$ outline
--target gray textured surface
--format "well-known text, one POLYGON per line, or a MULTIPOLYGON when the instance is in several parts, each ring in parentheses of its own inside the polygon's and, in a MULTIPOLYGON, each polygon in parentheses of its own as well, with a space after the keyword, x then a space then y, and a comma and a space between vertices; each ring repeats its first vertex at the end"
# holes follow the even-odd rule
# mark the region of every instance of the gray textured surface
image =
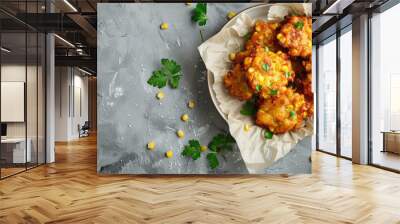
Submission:
MULTIPOLYGON (((207 85, 205 68, 198 53, 197 48, 202 42, 199 31, 199 27, 190 21, 191 11, 195 4, 189 7, 182 3, 173 4, 132 3, 128 4, 98 4, 98 154, 98 172, 103 173, 136 174, 167 174, 248 173, 239 152, 235 147, 232 153, 224 153, 224 158, 220 158, 221 166, 215 170, 210 170, 204 154, 195 162, 180 155, 184 144, 190 139, 199 139, 202 144, 207 144, 215 134, 228 129, 227 125, 217 112, 210 98, 207 85), (159 68, 161 58, 172 58, 182 65, 183 75, 179 89, 163 88, 166 96, 161 102, 154 98, 159 89, 147 85, 147 80, 153 71, 159 68), (154 151, 145 150, 148 140, 154 140, 157 145, 154 151), (175 133, 178 128, 184 130, 187 136, 182 140, 177 138, 175 133), (190 110, 186 105, 189 99, 193 99, 197 102, 196 109, 190 110), (188 112, 191 121, 187 123, 180 121, 180 116, 188 112), (174 157, 170 159, 164 158, 164 152, 170 149, 174 151, 174 157), (167 22, 170 26, 168 30, 159 30, 161 22, 167 22)), ((300 143, 286 156, 267 169, 265 173, 309 173, 311 169, 309 158, 311 150, 311 138, 306 138, 300 143)), ((207 39, 219 31, 226 22, 226 13, 231 10, 238 12, 253 5, 249 3, 231 4, 220 4, 208 4, 208 23, 202 30, 204 38, 207 39)))

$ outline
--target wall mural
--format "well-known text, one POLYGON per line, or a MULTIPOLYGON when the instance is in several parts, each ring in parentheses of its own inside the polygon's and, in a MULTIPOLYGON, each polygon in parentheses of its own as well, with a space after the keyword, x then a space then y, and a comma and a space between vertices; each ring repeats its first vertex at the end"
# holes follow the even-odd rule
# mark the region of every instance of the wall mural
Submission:
POLYGON ((313 132, 313 93, 311 87, 311 50, 311 4, 199 3, 105 3, 98 6, 98 172, 104 174, 294 174, 311 172, 311 136, 313 132))

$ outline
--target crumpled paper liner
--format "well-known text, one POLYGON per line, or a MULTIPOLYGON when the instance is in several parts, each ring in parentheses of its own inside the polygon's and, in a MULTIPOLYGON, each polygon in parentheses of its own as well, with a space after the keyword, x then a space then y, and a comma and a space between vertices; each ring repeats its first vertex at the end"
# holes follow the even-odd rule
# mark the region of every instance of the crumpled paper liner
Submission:
POLYGON ((231 67, 231 63, 228 58, 229 53, 240 51, 243 47, 245 42, 243 37, 249 32, 257 19, 280 21, 287 15, 304 15, 311 16, 311 4, 303 3, 296 3, 294 4, 278 4, 264 5, 265 9, 265 16, 255 18, 251 18, 245 11, 237 16, 232 22, 227 24, 221 31, 206 41, 198 47, 201 56, 209 72, 213 75, 214 81, 212 88, 214 91, 219 109, 225 115, 231 134, 235 139, 248 170, 250 174, 264 173, 265 168, 269 167, 276 161, 284 156, 300 141, 313 133, 313 121, 309 120, 305 122, 305 126, 295 131, 279 135, 274 135, 272 140, 268 140, 263 137, 264 129, 256 125, 253 118, 239 114, 244 101, 240 101, 229 95, 223 84, 223 77, 228 72, 231 67), (251 124, 251 129, 247 132, 243 131, 245 124, 251 124))

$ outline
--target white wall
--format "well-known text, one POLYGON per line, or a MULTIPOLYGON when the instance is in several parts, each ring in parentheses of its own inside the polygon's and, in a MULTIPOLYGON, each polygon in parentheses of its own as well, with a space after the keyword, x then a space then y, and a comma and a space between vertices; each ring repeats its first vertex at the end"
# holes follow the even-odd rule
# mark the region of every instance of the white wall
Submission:
POLYGON ((69 67, 56 67, 55 98, 55 141, 67 141, 79 138, 78 125, 83 125, 88 119, 88 77, 75 68, 69 67))
MULTIPOLYGON (((44 76, 41 66, 37 67, 35 66, 15 63, 13 64, 3 64, 1 67, 1 82, 24 82, 26 85, 26 104, 22 108, 22 112, 27 114, 27 120, 22 122, 7 122, 7 137, 12 138, 23 138, 27 136, 31 143, 30 147, 32 152, 32 161, 35 162, 37 157, 40 163, 44 163, 45 137, 44 97, 44 76), (39 153, 38 157, 36 153, 39 153)), ((10 110, 10 108, 1 107, 1 110, 10 110)), ((1 97, 7 97, 6 95, 1 97)))

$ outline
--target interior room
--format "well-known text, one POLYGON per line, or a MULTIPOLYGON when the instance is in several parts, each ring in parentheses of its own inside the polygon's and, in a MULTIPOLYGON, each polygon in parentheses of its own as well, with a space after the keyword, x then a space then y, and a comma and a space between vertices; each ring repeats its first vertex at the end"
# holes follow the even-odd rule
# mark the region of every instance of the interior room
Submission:
MULTIPOLYGON (((104 21, 99 17, 109 5, 125 8, 123 4, 144 4, 143 1, 91 0, 1 0, 0 5, 0 112, 1 133, 0 156, 0 223, 285 223, 400 223, 400 129, 400 69, 398 62, 400 31, 396 28, 400 17, 400 3, 396 0, 316 0, 290 1, 290 3, 309 3, 312 38, 311 70, 313 107, 312 132, 304 142, 303 151, 292 151, 278 160, 264 173, 242 173, 246 161, 236 148, 228 150, 231 154, 218 157, 220 167, 208 169, 206 162, 214 161, 202 155, 210 151, 210 144, 198 143, 200 166, 194 155, 182 165, 181 161, 186 155, 163 150, 170 149, 173 141, 185 148, 183 141, 192 131, 196 137, 214 132, 210 125, 203 125, 197 129, 194 122, 200 120, 211 121, 218 131, 230 128, 211 102, 209 74, 197 50, 199 44, 191 45, 193 39, 202 44, 236 16, 251 3, 257 5, 281 3, 286 1, 243 2, 239 4, 207 2, 209 17, 204 27, 192 21, 172 22, 173 18, 153 13, 150 23, 131 28, 115 14, 115 19, 104 21), (194 97, 191 93, 184 97, 177 95, 190 92, 187 88, 175 90, 169 82, 163 91, 148 85, 141 75, 151 76, 153 70, 138 62, 145 53, 156 56, 157 60, 149 59, 149 63, 159 65, 167 57, 174 58, 174 50, 182 53, 185 62, 199 60, 195 66, 182 65, 182 70, 198 72, 195 90, 202 97, 194 97), (184 133, 168 124, 170 110, 164 108, 168 101, 175 108, 184 108, 185 112, 177 115, 178 126, 187 124, 188 130, 184 133), (134 33, 137 28, 155 32, 154 37, 166 41, 164 56, 158 45, 144 46, 146 33, 134 33), (173 168, 198 167, 202 172, 173 173, 157 172, 164 162, 164 171, 173 168), (152 100, 150 105, 125 104, 133 113, 126 113, 124 107, 118 107, 118 102, 128 102, 135 97, 141 101, 152 100), (156 121, 161 124, 151 131, 149 118, 154 117, 156 106, 165 113, 156 121), (186 31, 185 25, 199 30, 177 38, 167 35, 186 31), (153 95, 127 95, 141 85, 145 86, 143 91, 153 95), (144 110, 143 123, 135 122, 135 111, 144 110), (106 116, 114 116, 124 121, 115 126, 106 116), (132 32, 140 43, 133 43, 127 39, 132 32), (194 117, 194 111, 203 108, 204 116, 194 117), (189 46, 196 50, 195 57, 185 51, 189 46), (122 39, 122 43, 106 45, 117 37, 122 39), (115 62, 119 67, 109 65, 105 58, 115 62), (173 137, 167 137, 158 133, 171 132, 173 137), (129 149, 141 151, 137 155, 129 153, 129 149), (225 167, 232 167, 233 172, 225 172, 225 167), (137 167, 138 163, 148 164, 144 167, 137 167), (168 142, 167 146, 160 149, 163 142, 168 142), (124 57, 114 52, 125 52, 124 57), (147 133, 137 137, 136 132, 147 133), (121 74, 130 74, 127 79, 121 74), (139 150, 137 144, 144 145, 139 150)), ((200 2, 153 3, 176 6, 190 16, 200 2)), ((192 79, 182 79, 182 85, 190 83, 192 79)), ((244 130, 254 127, 245 125, 244 130)))

